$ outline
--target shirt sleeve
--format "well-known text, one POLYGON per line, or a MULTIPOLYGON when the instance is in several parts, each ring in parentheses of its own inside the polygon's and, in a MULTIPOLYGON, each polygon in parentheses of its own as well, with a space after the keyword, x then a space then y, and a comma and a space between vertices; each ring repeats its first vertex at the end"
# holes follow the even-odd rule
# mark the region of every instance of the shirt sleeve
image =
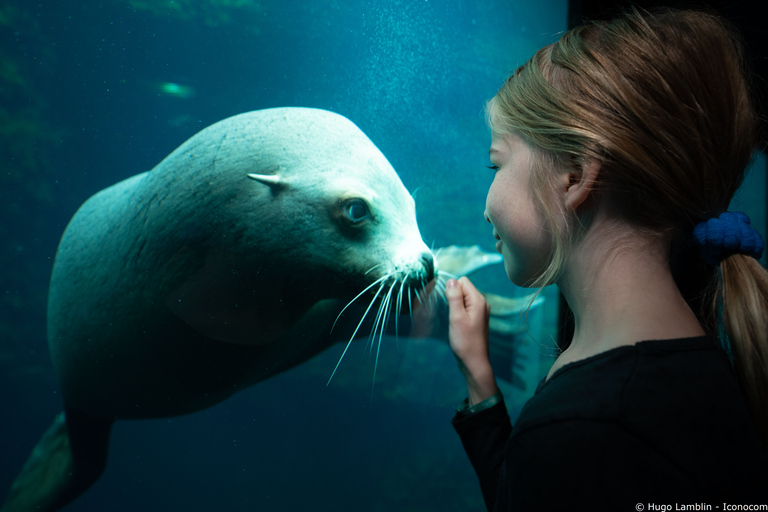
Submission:
POLYGON ((471 463, 478 477, 486 507, 491 510, 496 500, 498 489, 500 474, 505 452, 504 447, 512 431, 511 423, 503 399, 500 394, 497 401, 492 405, 470 414, 458 411, 452 423, 459 436, 471 463))
POLYGON ((503 399, 500 391, 499 391, 489 398, 478 403, 472 406, 469 405, 469 398, 465 398, 461 404, 456 408, 460 416, 467 416, 491 407, 503 399))

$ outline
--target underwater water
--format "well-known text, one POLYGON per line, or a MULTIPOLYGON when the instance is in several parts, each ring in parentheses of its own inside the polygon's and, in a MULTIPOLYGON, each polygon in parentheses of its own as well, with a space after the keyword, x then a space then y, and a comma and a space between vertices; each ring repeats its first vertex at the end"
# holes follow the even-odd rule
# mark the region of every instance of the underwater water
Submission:
MULTIPOLYGON (((484 198, 493 174, 486 169, 489 139, 482 108, 511 70, 566 28, 567 1, 374 0, 370 1, 116 0, 79 2, 8 0, 0 6, 0 144, 3 166, 0 181, 0 394, 4 406, 0 428, 0 497, 5 493, 39 437, 62 408, 59 387, 48 354, 45 325, 48 280, 61 233, 79 206, 96 191, 151 168, 193 134, 214 122, 242 112, 281 106, 316 107, 343 114, 361 128, 390 161, 416 200, 420 232, 430 247, 477 245, 493 252, 492 232, 483 218, 484 198)), ((173 510, 483 511, 479 485, 450 423, 454 408, 464 396, 462 380, 446 342, 435 339, 386 339, 381 350, 376 373, 365 342, 353 344, 330 384, 326 385, 344 347, 336 346, 305 364, 259 384, 214 407, 195 414, 157 420, 117 422, 112 432, 108 470, 96 485, 66 509, 74 511, 173 510)), ((505 392, 513 416, 549 365, 557 308, 556 293, 549 289, 528 317, 528 331, 509 334, 516 347, 505 392)), ((509 297, 525 294, 507 282, 501 265, 478 271, 474 281, 484 290, 509 297)))
MULTIPOLYGON (((63 402, 47 349, 45 322, 48 282, 60 235, 79 206, 96 191, 151 168, 193 134, 214 122, 242 112, 281 106, 316 107, 340 113, 356 123, 384 153, 415 198, 421 235, 430 247, 479 245, 491 253, 495 242, 483 217, 485 195, 493 174, 486 168, 489 139, 482 108, 510 71, 566 28, 566 0, 371 0, 319 1, 177 0, 37 1, 7 0, 0 5, 0 357, 0 500, 63 402)), ((117 422, 113 428, 108 469, 94 487, 66 509, 74 511, 184 510, 347 511, 484 511, 479 485, 449 420, 464 395, 463 382, 445 340, 384 337, 377 364, 365 340, 355 342, 328 384, 345 345, 339 344, 306 363, 245 390, 218 405, 191 415, 151 420, 117 422)), ((557 292, 546 290, 521 327, 506 336, 515 350, 497 371, 506 378, 503 390, 513 417, 550 365, 557 322, 557 292)), ((765 234, 765 158, 737 201, 765 234)), ((511 298, 527 293, 509 284, 500 265, 490 266, 472 276, 481 289, 511 298)))

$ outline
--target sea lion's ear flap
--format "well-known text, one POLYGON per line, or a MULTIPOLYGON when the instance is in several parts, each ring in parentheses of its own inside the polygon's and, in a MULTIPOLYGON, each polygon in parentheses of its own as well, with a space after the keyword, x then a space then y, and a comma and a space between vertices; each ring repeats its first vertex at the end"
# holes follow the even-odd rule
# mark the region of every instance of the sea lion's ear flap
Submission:
POLYGON ((248 177, 264 184, 267 185, 274 190, 286 186, 286 182, 278 175, 249 174, 248 173, 248 177))

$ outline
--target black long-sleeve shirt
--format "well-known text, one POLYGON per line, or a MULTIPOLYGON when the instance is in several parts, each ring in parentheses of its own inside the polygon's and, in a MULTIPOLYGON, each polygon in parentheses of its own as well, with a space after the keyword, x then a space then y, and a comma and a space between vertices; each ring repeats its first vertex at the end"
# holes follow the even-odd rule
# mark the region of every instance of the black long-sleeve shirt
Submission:
MULTIPOLYGON (((521 412, 513 430, 503 402, 470 415, 459 414, 452 420, 478 476, 488 511, 545 511, 553 510, 630 511, 657 505, 677 506, 703 504, 711 506, 711 510, 724 510, 724 504, 768 504, 768 465, 729 361, 715 338, 701 337, 670 340, 653 340, 622 347, 564 366, 540 384, 521 412)), ((704 507, 676 510, 708 510, 704 507)))

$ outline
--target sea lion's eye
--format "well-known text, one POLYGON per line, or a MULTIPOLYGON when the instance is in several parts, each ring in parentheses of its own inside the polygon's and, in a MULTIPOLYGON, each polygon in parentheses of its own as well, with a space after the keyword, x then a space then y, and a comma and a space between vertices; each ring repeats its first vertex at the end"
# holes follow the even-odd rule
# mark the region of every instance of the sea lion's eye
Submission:
POLYGON ((358 223, 364 220, 370 216, 370 213, 368 207, 364 201, 360 200, 353 200, 348 203, 345 207, 345 213, 348 219, 353 223, 358 223))

